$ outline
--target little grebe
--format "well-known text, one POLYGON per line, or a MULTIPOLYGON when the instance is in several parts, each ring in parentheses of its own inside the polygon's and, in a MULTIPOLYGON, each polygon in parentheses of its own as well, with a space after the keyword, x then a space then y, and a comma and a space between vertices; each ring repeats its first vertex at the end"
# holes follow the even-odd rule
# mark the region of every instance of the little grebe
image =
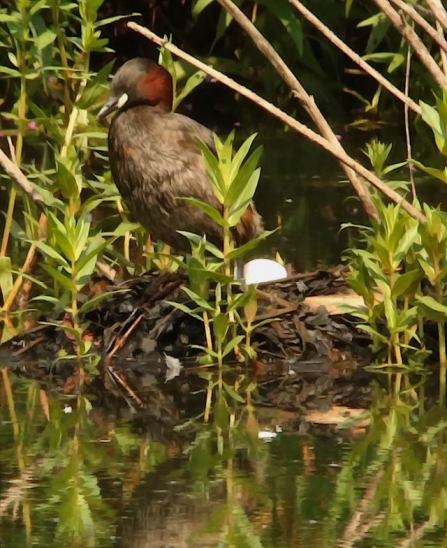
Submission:
MULTIPOLYGON (((136 58, 125 63, 117 72, 112 81, 110 98, 98 114, 98 119, 102 119, 113 111, 117 111, 110 125, 108 141, 111 170, 115 182, 133 217, 147 229, 154 240, 160 240, 180 252, 189 252, 188 240, 177 231, 187 231, 201 235, 205 234, 208 241, 222 247, 222 229, 201 210, 181 199, 183 197, 191 197, 207 203, 218 209, 222 208, 214 194, 196 138, 205 142, 210 148, 214 148, 212 132, 197 122, 183 115, 171 112, 173 96, 172 81, 170 73, 150 59, 136 58)), ((242 245, 262 232, 262 221, 254 206, 250 205, 233 231, 233 237, 237 245, 242 245)))

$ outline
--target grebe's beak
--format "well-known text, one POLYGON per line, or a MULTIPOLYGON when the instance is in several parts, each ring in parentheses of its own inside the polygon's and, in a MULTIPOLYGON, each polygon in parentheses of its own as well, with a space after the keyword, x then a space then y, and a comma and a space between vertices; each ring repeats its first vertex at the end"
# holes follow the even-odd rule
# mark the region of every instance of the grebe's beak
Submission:
POLYGON ((125 105, 129 98, 127 94, 123 93, 119 98, 111 96, 104 106, 101 109, 97 115, 97 120, 102 120, 111 113, 121 108, 125 105))

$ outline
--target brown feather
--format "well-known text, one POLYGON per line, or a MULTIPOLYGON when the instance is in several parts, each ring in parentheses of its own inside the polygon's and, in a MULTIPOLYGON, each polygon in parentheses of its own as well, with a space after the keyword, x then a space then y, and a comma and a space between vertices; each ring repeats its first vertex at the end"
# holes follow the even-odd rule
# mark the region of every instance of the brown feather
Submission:
MULTIPOLYGON (((186 116, 169 112, 172 102, 172 79, 165 69, 148 60, 135 59, 123 65, 113 79, 111 95, 118 98, 125 92, 129 99, 112 120, 109 133, 109 153, 111 169, 114 180, 133 217, 149 231, 153 239, 163 241, 178 251, 189 252, 189 242, 178 231, 188 231, 200 235, 206 234, 208 240, 218 246, 222 247, 222 228, 198 208, 181 199, 187 197, 194 198, 210 204, 217 209, 221 208, 208 177, 202 155, 196 140, 198 137, 214 150, 213 134, 210 130, 186 116)), ((262 231, 262 220, 252 203, 231 232, 237 244, 242 245, 257 235, 262 231)))

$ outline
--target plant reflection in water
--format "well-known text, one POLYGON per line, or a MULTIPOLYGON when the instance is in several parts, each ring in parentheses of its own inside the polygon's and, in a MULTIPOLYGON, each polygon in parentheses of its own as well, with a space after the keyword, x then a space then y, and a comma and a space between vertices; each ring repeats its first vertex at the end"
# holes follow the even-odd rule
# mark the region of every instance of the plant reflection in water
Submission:
POLYGON ((250 389, 239 390, 243 404, 224 390, 220 391, 208 424, 199 419, 183 422, 164 396, 151 408, 151 416, 140 417, 126 410, 99 404, 82 395, 66 400, 48 395, 35 382, 4 375, 0 390, 0 515, 2 548, 30 545, 75 546, 163 547, 168 546, 282 547, 297 546, 410 546, 420 538, 426 546, 444 546, 446 505, 445 468, 447 463, 445 409, 434 407, 425 412, 405 400, 406 396, 390 395, 368 413, 370 424, 364 433, 353 435, 352 430, 319 430, 318 435, 297 435, 301 418, 295 413, 279 415, 278 411, 257 410, 250 404, 250 389), (273 428, 280 415, 284 429, 266 443, 259 430, 273 428), (172 428, 174 421, 183 426, 172 428))

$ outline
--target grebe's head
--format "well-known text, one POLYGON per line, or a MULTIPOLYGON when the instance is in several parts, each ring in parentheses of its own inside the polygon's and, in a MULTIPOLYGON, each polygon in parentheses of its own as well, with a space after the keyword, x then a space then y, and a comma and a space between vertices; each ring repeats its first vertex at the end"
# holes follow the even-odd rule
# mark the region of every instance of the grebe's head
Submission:
POLYGON ((122 108, 127 108, 135 104, 147 104, 168 111, 172 109, 173 93, 172 78, 168 71, 153 61, 145 58, 134 58, 123 65, 117 72, 112 81, 109 99, 99 112, 97 118, 101 120, 111 113, 122 108))

